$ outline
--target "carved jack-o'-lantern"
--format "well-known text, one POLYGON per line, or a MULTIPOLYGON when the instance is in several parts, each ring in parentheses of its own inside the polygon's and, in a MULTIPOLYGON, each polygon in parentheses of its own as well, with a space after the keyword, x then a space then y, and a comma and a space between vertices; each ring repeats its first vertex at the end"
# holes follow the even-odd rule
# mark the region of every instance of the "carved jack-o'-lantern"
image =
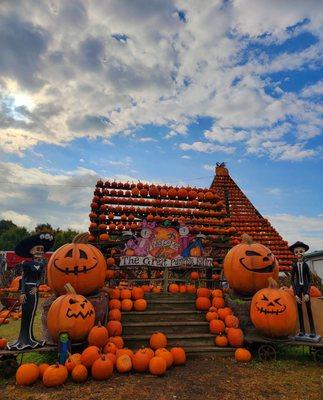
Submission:
POLYGON ((106 262, 104 257, 100 251, 94 246, 87 243, 88 233, 77 235, 71 244, 67 244, 62 246, 54 252, 49 261, 47 269, 48 284, 53 289, 56 294, 65 294, 64 285, 69 282, 75 289, 77 293, 86 295, 91 293, 104 285, 106 273, 106 262))
POLYGON ((60 333, 66 332, 73 342, 79 342, 85 340, 94 324, 95 320, 95 313, 93 305, 83 296, 76 293, 72 286, 69 284, 65 284, 65 289, 68 293, 57 298, 50 306, 47 317, 47 324, 49 332, 56 343, 60 333))
POLYGON ((252 295, 258 291, 258 290, 266 287, 268 283, 268 278, 278 279, 279 270, 277 261, 270 249, 259 243, 253 243, 252 238, 249 236, 244 234, 242 237, 242 243, 235 246, 228 252, 224 260, 224 274, 231 288, 232 288, 237 292, 244 295, 252 295))
POLYGON ((295 329, 297 320, 297 312, 294 298, 288 291, 279 289, 277 283, 271 278, 269 278, 269 287, 259 290, 253 297, 250 309, 250 317, 256 329, 266 336, 275 337, 280 337, 287 336, 293 333, 295 329))

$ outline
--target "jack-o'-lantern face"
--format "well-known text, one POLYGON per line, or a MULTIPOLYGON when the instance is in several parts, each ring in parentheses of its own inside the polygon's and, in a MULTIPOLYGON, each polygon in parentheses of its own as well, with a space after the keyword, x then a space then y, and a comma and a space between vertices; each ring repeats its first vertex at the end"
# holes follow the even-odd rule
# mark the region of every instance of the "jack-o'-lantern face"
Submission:
POLYGON ((67 283, 71 283, 78 293, 86 295, 103 286, 106 272, 106 262, 101 252, 95 247, 89 244, 74 243, 70 244, 66 244, 55 251, 48 263, 48 281, 49 285, 57 294, 64 294, 64 285, 67 283))
POLYGON ((239 260, 242 266, 249 271, 257 273, 272 273, 276 265, 276 260, 274 256, 270 250, 264 246, 260 244, 253 244, 251 245, 246 245, 246 248, 242 250, 243 255, 239 260))
MULTIPOLYGON (((295 328, 297 318, 297 314, 295 302, 289 292, 277 288, 272 285, 272 287, 259 290, 253 297, 250 309, 250 316, 253 323, 258 330, 265 335, 274 337, 285 336, 292 334, 295 328)), ((274 280, 272 280, 276 286, 277 286, 274 280)))
POLYGON ((84 296, 77 294, 69 294, 58 297, 52 304, 48 312, 47 323, 49 331, 54 340, 57 340, 60 333, 64 332, 68 334, 72 341, 80 341, 86 338, 90 330, 94 326, 95 318, 95 312, 93 306, 84 296))
POLYGON ((279 271, 277 260, 269 248, 259 243, 252 243, 250 238, 248 237, 249 243, 244 242, 233 247, 227 254, 224 260, 224 274, 230 285, 235 291, 241 294, 250 296, 257 292, 257 290, 264 288, 268 285, 268 278, 271 277, 277 280, 279 271))

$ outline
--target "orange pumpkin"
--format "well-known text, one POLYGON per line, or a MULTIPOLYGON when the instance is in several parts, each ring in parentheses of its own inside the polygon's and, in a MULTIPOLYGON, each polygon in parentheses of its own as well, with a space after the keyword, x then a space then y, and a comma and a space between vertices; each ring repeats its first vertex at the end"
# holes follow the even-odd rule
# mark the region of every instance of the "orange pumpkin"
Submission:
POLYGON ((84 365, 80 364, 79 364, 75 366, 71 374, 73 381, 78 383, 85 382, 88 376, 88 372, 86 367, 84 365))
POLYGON ((271 277, 275 279, 278 279, 279 270, 277 261, 270 249, 259 243, 254 243, 250 236, 244 234, 242 237, 242 243, 235 246, 226 254, 224 261, 224 274, 231 288, 243 295, 252 295, 260 289, 267 287, 268 278, 271 277))
POLYGON ((163 348, 167 347, 167 339, 166 335, 160 332, 155 332, 157 333, 152 334, 150 338, 150 346, 153 350, 157 350, 159 348, 163 348))
POLYGON ((148 370, 149 364, 150 359, 148 355, 140 351, 137 351, 134 355, 132 361, 133 369, 137 372, 144 372, 148 370))
POLYGON ((160 376, 165 374, 167 368, 167 364, 164 358, 157 356, 155 356, 150 360, 149 365, 149 370, 152 375, 160 376))
POLYGON ((94 246, 87 243, 88 239, 88 234, 81 234, 76 236, 71 244, 65 244, 55 251, 48 262, 47 271, 48 284, 55 293, 60 295, 64 293, 64 285, 68 283, 72 284, 78 294, 86 295, 91 293, 104 285, 106 273, 106 262, 104 257, 100 251, 94 246))
POLYGON ((174 365, 184 365, 186 362, 186 355, 185 350, 181 347, 172 347, 170 351, 173 357, 174 363, 174 365))
POLYGON ((151 348, 145 347, 147 348, 142 348, 139 350, 137 351, 147 355, 149 359, 149 360, 154 357, 155 353, 154 352, 151 348))
POLYGON ((0 338, 0 350, 5 349, 7 345, 7 340, 3 338, 0 338))
POLYGON ((237 348, 235 352, 235 359, 236 361, 245 363, 251 361, 252 357, 251 353, 248 350, 244 348, 237 348))
POLYGON ((285 290, 278 289, 277 283, 272 279, 270 279, 268 288, 262 289, 260 290, 253 296, 250 308, 250 316, 253 323, 257 330, 263 334, 270 337, 280 337, 287 336, 293 333, 295 329, 297 320, 297 311, 294 298, 285 290))
POLYGON ((211 320, 209 324, 210 333, 215 334, 219 334, 224 332, 225 330, 225 325, 223 321, 218 319, 213 319, 215 320, 211 320))
POLYGON ((112 309, 111 311, 110 309, 108 316, 109 320, 112 320, 121 321, 122 317, 122 315, 119 309, 112 309))
POLYGON ((115 344, 118 349, 120 349, 124 347, 124 342, 121 336, 114 336, 109 338, 109 342, 111 342, 115 344))
POLYGON ((85 339, 94 325, 95 317, 95 312, 92 304, 83 296, 75 293, 75 291, 71 285, 67 284, 66 283, 65 288, 68 293, 57 298, 50 306, 47 317, 47 325, 50 335, 56 343, 61 332, 66 332, 73 342, 79 342, 85 339))
POLYGON ((114 368, 113 364, 109 358, 105 355, 101 355, 97 360, 95 360, 91 368, 91 372, 92 376, 95 380, 104 380, 110 377, 113 373, 113 368, 114 368))
POLYGON ((244 341, 244 337, 243 332, 241 329, 237 328, 228 328, 226 332, 227 333, 227 337, 229 344, 233 347, 240 347, 243 345, 244 341))
POLYGON ((132 368, 132 360, 130 356, 126 354, 124 354, 118 357, 117 356, 116 367, 118 371, 118 372, 123 373, 129 372, 132 368))
POLYGON ((28 363, 20 365, 16 372, 16 381, 18 385, 27 386, 31 385, 35 382, 36 382, 39 376, 39 369, 37 365, 33 363, 28 363))
POLYGON ((81 363, 81 354, 77 353, 74 354, 69 356, 67 360, 65 362, 65 366, 70 374, 75 367, 75 366, 81 363))
POLYGON ((66 367, 62 365, 57 364, 55 365, 50 365, 45 371, 43 375, 43 384, 47 387, 55 387, 64 384, 68 377, 68 372, 66 367))
POLYGON ((89 347, 85 348, 81 355, 81 363, 87 367, 89 367, 88 368, 92 366, 95 360, 97 360, 100 356, 100 351, 98 347, 96 346, 87 346, 89 347))
POLYGON ((204 311, 208 310, 211 306, 211 302, 209 298, 205 297, 198 297, 195 302, 195 303, 197 310, 204 311))
POLYGON ((135 300, 134 305, 134 309, 137 311, 145 311, 147 307, 147 301, 144 299, 137 299, 139 300, 135 300))
POLYGON ((109 336, 108 331, 105 326, 101 326, 101 324, 99 321, 98 325, 93 327, 90 331, 88 337, 88 341, 89 345, 91 345, 96 346, 100 348, 105 346, 108 341, 109 336))
POLYGON ((122 333, 122 325, 120 321, 109 321, 107 325, 107 329, 109 333, 110 336, 120 336, 122 333))
POLYGON ((228 340, 226 336, 221 334, 220 334, 216 336, 215 341, 216 346, 221 347, 226 347, 228 344, 228 340))
POLYGON ((171 367, 174 361, 172 354, 165 348, 160 348, 156 350, 155 353, 156 356, 164 358, 166 362, 166 365, 167 369, 171 367))

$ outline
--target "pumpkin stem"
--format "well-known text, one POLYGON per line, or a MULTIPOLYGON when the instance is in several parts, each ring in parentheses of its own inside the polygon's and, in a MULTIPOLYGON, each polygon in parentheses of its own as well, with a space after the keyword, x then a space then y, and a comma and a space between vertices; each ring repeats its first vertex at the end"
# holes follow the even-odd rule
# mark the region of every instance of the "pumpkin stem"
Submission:
POLYGON ((252 237, 249 235, 245 233, 243 235, 242 233, 241 239, 242 243, 246 244, 250 244, 249 245, 253 243, 254 243, 252 237))
POLYGON ((72 243, 75 244, 86 244, 88 243, 88 239, 90 235, 88 232, 84 232, 86 233, 82 233, 78 234, 73 238, 72 243))
POLYGON ((276 280, 275 280, 271 277, 268 278, 269 285, 268 287, 272 289, 276 289, 278 288, 278 284, 276 280))
POLYGON ((66 283, 64 286, 64 288, 68 294, 77 294, 75 290, 71 284, 70 283, 66 283))

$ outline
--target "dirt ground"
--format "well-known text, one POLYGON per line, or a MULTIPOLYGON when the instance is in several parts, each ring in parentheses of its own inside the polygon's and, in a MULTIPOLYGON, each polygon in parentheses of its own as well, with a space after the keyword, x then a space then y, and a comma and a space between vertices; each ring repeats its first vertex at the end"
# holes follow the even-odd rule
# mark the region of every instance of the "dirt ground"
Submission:
POLYGON ((323 400, 323 369, 310 360, 286 360, 264 363, 256 361, 246 364, 240 364, 230 357, 203 356, 189 359, 186 366, 171 368, 164 377, 154 377, 150 375, 133 374, 121 375, 116 373, 109 380, 102 382, 96 382, 91 379, 83 384, 75 384, 69 380, 63 387, 47 389, 39 382, 31 387, 24 388, 16 386, 13 378, 0 383, 0 400, 72 400, 76 399, 101 400, 112 398, 116 400, 185 400, 189 399, 200 400, 216 399, 227 400, 288 400, 323 400))

